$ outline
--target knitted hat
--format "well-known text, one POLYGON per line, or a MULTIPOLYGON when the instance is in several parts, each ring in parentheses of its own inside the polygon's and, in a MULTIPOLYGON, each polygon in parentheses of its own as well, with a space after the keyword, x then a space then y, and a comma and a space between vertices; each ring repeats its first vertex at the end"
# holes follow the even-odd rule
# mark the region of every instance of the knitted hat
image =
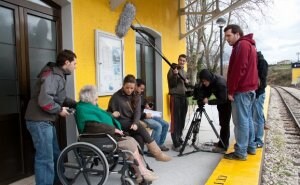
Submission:
POLYGON ((200 80, 206 80, 211 82, 213 79, 213 75, 209 70, 205 69, 204 69, 200 71, 199 76, 200 80))

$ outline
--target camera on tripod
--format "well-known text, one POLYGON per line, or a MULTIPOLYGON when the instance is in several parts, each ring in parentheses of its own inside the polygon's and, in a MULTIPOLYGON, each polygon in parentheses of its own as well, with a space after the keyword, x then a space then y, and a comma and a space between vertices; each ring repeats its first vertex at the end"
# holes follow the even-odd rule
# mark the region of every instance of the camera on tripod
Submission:
POLYGON ((198 83, 194 86, 193 93, 193 100, 197 100, 197 103, 198 107, 204 107, 205 103, 203 103, 204 97, 205 99, 204 93, 205 92, 201 91, 201 85, 202 84, 198 83))

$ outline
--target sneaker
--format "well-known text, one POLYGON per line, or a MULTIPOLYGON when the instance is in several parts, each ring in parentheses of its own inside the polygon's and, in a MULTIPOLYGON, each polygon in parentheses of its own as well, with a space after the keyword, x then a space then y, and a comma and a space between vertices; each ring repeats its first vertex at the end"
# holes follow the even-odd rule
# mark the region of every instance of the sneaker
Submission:
POLYGON ((269 130, 271 128, 270 125, 269 125, 265 123, 264 126, 264 130, 269 130))
POLYGON ((234 160, 245 161, 248 159, 245 157, 236 155, 233 151, 232 153, 225 154, 224 157, 225 159, 234 160))
POLYGON ((219 153, 225 153, 227 150, 221 147, 214 147, 213 149, 212 147, 212 152, 219 153))
POLYGON ((252 150, 248 150, 247 153, 250 155, 256 155, 256 150, 250 151, 252 150))
POLYGON ((165 145, 160 145, 162 146, 159 146, 162 152, 163 151, 169 151, 169 147, 168 149, 165 145))
POLYGON ((176 152, 180 152, 181 146, 177 147, 172 146, 172 150, 176 152))
POLYGON ((257 148, 263 148, 263 144, 257 144, 257 148))
POLYGON ((219 143, 217 142, 213 142, 213 146, 215 147, 219 147, 219 143))

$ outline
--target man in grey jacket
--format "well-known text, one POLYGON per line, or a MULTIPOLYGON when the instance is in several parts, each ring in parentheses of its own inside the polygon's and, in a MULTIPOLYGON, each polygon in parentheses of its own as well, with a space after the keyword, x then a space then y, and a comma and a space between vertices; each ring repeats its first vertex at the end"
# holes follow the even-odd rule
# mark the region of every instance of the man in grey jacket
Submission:
POLYGON ((185 86, 189 81, 186 77, 186 73, 184 70, 184 65, 186 64, 186 60, 187 58, 185 54, 181 54, 178 58, 178 63, 175 68, 170 68, 170 69, 167 76, 168 80, 168 83, 170 99, 171 122, 171 129, 170 129, 172 141, 173 141, 173 150, 179 152, 181 147, 182 142, 183 144, 182 133, 185 125, 185 121, 188 105, 188 103, 185 92, 187 90, 185 86))
POLYGON ((38 79, 30 100, 25 114, 26 126, 32 137, 33 143, 36 151, 35 156, 35 180, 37 185, 52 185, 56 183, 57 177, 55 168, 57 159, 59 155, 60 151, 57 140, 56 130, 53 124, 58 117, 58 116, 65 117, 69 115, 68 108, 75 108, 76 102, 66 96, 66 92, 65 88, 66 82, 66 75, 70 75, 74 71, 76 64, 76 54, 69 50, 63 50, 58 55, 55 63, 49 62, 41 71, 38 76, 38 79))

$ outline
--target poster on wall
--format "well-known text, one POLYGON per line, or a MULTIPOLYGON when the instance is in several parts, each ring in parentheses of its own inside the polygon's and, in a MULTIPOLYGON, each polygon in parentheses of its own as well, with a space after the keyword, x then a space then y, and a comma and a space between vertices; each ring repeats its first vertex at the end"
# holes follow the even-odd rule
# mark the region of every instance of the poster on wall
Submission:
POLYGON ((97 87, 98 95, 101 96, 111 95, 122 87, 123 73, 123 43, 122 39, 112 35, 96 30, 95 32, 96 48, 96 52, 95 50, 96 55, 97 83, 97 87))

